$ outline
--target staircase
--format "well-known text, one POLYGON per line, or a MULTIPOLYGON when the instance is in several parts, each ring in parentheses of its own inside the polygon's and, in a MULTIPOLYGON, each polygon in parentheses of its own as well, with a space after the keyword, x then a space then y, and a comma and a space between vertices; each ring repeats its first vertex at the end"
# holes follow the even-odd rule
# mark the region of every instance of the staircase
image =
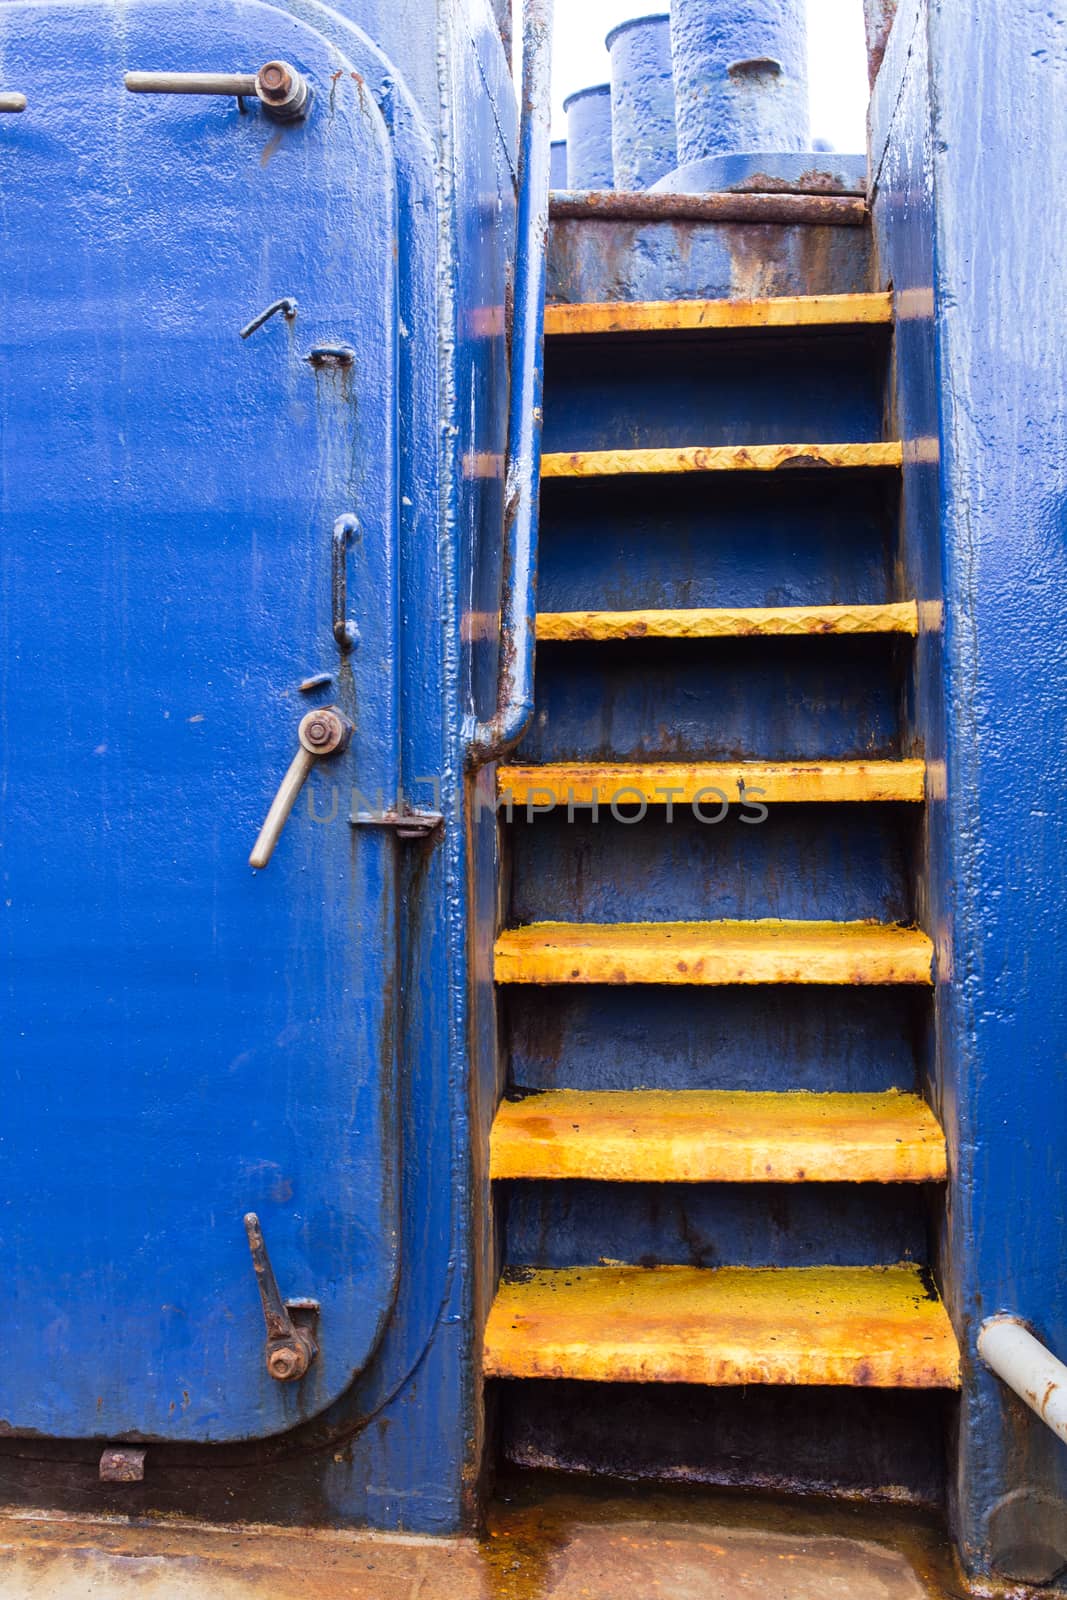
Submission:
POLYGON ((892 309, 888 294, 548 307, 537 709, 531 733, 496 777, 508 841, 505 925, 494 949, 511 1073, 490 1141, 504 1268, 485 1334, 485 1374, 498 1383, 504 1450, 521 1461, 612 1472, 900 1492, 910 1450, 935 1451, 936 1414, 912 1397, 959 1386, 959 1352, 928 1267, 946 1165, 944 1137, 923 1095, 934 951, 918 917, 925 764, 900 736, 920 608, 901 588, 896 536, 902 447, 884 436, 892 309), (821 1436, 795 1451, 790 1434, 811 1428, 812 1406, 742 1404, 754 1387, 817 1391, 821 1436), (678 1416, 724 1438, 703 1464, 678 1416), (880 1411, 842 1397, 873 1390, 898 1392, 880 1411), (866 1435, 881 1427, 898 1440, 893 1460, 866 1435))

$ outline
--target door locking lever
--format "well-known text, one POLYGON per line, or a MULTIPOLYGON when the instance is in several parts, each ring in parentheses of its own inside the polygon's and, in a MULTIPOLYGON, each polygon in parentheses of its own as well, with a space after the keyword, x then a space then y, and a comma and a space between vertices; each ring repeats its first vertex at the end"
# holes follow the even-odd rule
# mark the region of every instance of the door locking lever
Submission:
POLYGON ((267 115, 278 121, 293 122, 305 118, 310 106, 310 86, 306 78, 284 60, 272 60, 253 74, 155 72, 132 72, 125 75, 125 86, 131 93, 152 94, 187 94, 259 99, 267 115))
POLYGON ((265 1362, 269 1375, 280 1382, 294 1382, 305 1375, 318 1353, 316 1343, 309 1330, 294 1323, 289 1306, 283 1301, 266 1248, 258 1215, 249 1212, 244 1219, 267 1331, 265 1362))
POLYGON ((299 745, 298 751, 281 782, 248 860, 252 868, 265 868, 269 862, 299 794, 317 761, 336 755, 347 747, 353 731, 352 723, 335 707, 328 707, 307 713, 298 726, 299 745))
POLYGON ((14 114, 24 112, 27 107, 27 100, 24 94, 11 92, 0 92, 0 114, 7 113, 14 114))

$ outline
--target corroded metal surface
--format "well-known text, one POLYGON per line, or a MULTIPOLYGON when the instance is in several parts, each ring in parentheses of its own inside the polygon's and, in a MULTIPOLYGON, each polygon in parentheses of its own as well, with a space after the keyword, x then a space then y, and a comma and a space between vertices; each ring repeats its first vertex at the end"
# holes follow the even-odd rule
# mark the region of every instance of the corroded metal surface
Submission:
POLYGON ((668 1267, 607 1267, 517 1272, 501 1285, 486 1328, 484 1364, 487 1376, 622 1382, 685 1382, 714 1385, 800 1384, 914 1388, 957 1387, 960 1356, 947 1314, 916 1267, 769 1269, 668 1267))
POLYGON ((915 635, 918 631, 918 605, 913 601, 879 605, 722 608, 670 610, 540 612, 537 619, 538 641, 583 641, 637 638, 693 638, 888 633, 915 635))
POLYGON ((902 460, 901 445, 894 442, 851 444, 784 444, 569 452, 546 454, 542 459, 542 477, 591 477, 631 474, 734 471, 770 471, 806 468, 899 468, 902 460))
POLYGON ((938 1580, 948 1563, 937 1525, 915 1512, 833 1510, 826 1505, 668 1490, 593 1495, 537 1479, 506 1487, 506 1501, 492 1508, 482 1542, 301 1532, 292 1535, 270 1527, 233 1526, 210 1529, 184 1522, 138 1523, 9 1518, 0 1520, 0 1585, 6 1600, 84 1600, 85 1595, 144 1600, 442 1600, 616 1600, 620 1594, 669 1595, 672 1600, 766 1600, 827 1600, 827 1596, 862 1596, 864 1600, 935 1600, 945 1592, 938 1580))
POLYGON ((841 761, 706 763, 549 763, 531 766, 507 765, 497 769, 498 797, 518 806, 529 806, 531 813, 556 805, 625 804, 640 803, 668 807, 722 794, 735 803, 753 795, 768 805, 785 803, 920 802, 924 797, 925 763, 917 758, 893 761, 841 761))
POLYGON ((931 1111, 918 1096, 890 1091, 881 1095, 647 1090, 624 1092, 557 1090, 501 1103, 491 1137, 491 1176, 495 1179, 588 1179, 617 1182, 942 1182, 946 1169, 944 1137, 931 1111))
POLYGON ((649 221, 654 222, 700 221, 746 223, 810 224, 861 227, 868 221, 868 210, 864 199, 804 194, 722 192, 698 195, 653 194, 644 192, 625 194, 604 190, 554 192, 551 203, 551 220, 649 221))
POLYGON ((545 311, 545 336, 574 334, 651 333, 714 329, 787 328, 890 323, 893 317, 892 295, 888 293, 787 296, 751 300, 691 300, 551 305, 545 311))
POLYGON ((746 922, 587 924, 540 922, 502 932, 495 945, 495 976, 499 983, 705 984, 820 983, 842 984, 931 983, 933 946, 920 929, 860 922, 812 922, 763 919, 746 922))

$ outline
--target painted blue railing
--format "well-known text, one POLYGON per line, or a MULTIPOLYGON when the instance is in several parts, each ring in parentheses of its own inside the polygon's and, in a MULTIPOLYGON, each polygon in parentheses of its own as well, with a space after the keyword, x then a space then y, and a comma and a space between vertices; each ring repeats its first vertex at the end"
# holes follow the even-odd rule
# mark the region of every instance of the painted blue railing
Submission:
POLYGON ((491 721, 477 724, 468 745, 471 765, 481 765, 501 757, 521 739, 533 714, 539 502, 542 427, 544 308, 548 230, 551 121, 551 72, 553 0, 526 0, 524 9, 522 86, 515 269, 510 348, 510 395, 505 490, 504 540, 497 706, 491 721))

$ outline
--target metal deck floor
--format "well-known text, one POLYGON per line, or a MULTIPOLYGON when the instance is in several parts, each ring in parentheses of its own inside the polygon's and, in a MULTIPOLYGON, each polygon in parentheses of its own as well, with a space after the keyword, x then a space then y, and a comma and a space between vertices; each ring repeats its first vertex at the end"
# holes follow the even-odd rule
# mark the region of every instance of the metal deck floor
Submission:
POLYGON ((937 1523, 918 1512, 722 1495, 621 1489, 587 1495, 551 1486, 532 1495, 525 1489, 495 1505, 483 1541, 233 1526, 215 1527, 172 1521, 96 1521, 41 1513, 0 1515, 0 1592, 6 1600, 117 1600, 128 1594, 143 1600, 321 1600, 551 1600, 657 1600, 947 1600, 960 1593, 937 1523))

